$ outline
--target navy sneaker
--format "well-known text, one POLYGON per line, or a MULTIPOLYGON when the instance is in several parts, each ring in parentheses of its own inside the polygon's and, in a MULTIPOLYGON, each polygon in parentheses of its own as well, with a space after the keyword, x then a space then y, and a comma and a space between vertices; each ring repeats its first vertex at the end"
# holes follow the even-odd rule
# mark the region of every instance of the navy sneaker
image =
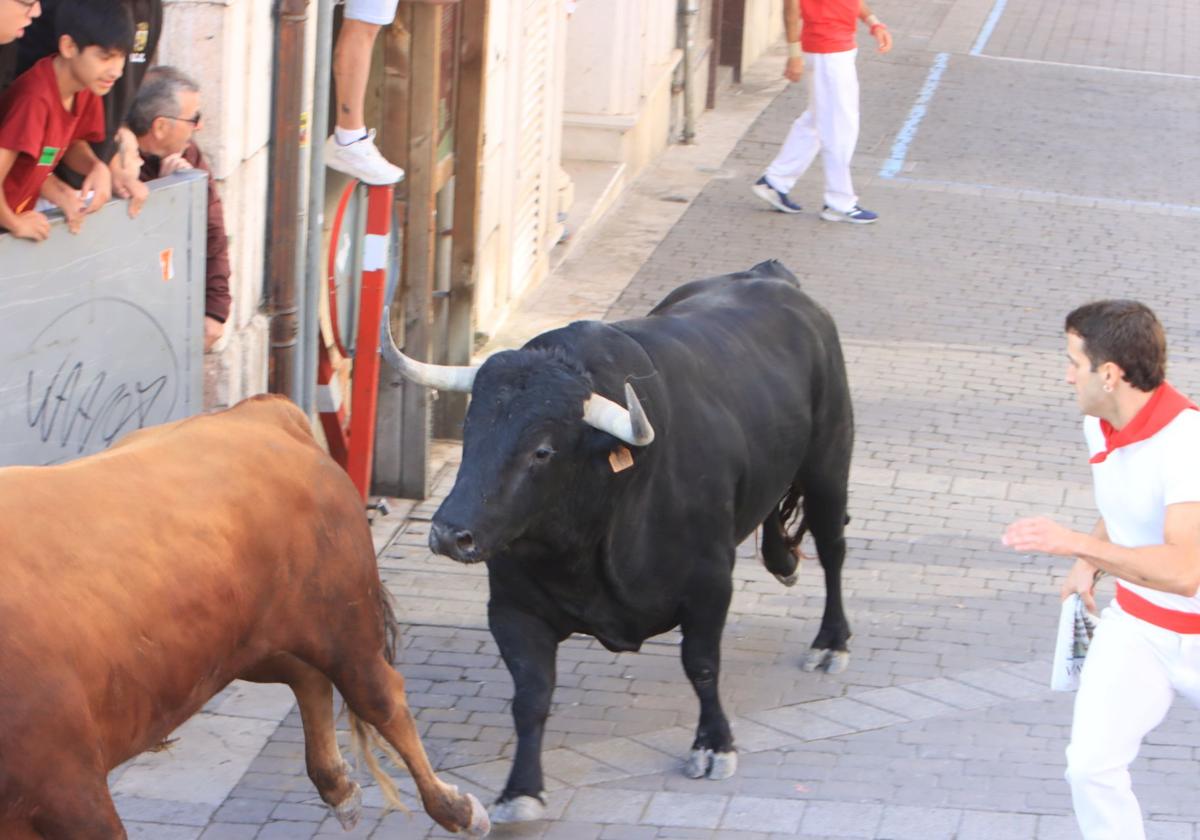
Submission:
POLYGON ((785 213, 802 213, 802 207, 791 200, 786 193, 780 191, 771 186, 764 175, 757 180, 752 187, 752 192, 775 209, 785 213))
POLYGON ((855 224, 871 224, 877 221, 878 215, 872 211, 866 210, 856 204, 851 210, 844 212, 835 210, 827 206, 823 207, 820 216, 823 220, 837 222, 847 222, 855 224))

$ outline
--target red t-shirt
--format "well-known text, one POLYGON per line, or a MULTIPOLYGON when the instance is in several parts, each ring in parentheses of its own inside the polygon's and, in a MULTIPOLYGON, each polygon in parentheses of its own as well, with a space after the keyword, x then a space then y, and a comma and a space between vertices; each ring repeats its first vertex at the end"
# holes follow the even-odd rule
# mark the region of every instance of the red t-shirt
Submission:
POLYGON ((105 123, 101 99, 86 89, 75 94, 72 112, 62 106, 53 64, 54 56, 46 56, 18 78, 0 97, 0 148, 18 151, 18 156, 3 184, 4 194, 10 209, 17 214, 32 208, 44 183, 73 141, 82 139, 93 143, 105 140, 105 123))
POLYGON ((801 48, 805 53, 830 53, 848 51, 856 48, 855 37, 860 0, 792 0, 799 3, 802 21, 801 38, 801 48))

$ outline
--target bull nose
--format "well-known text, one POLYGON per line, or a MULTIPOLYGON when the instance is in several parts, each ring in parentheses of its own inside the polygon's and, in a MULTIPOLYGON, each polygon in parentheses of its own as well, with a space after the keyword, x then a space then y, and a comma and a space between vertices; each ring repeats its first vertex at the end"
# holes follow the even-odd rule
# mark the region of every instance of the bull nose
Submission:
POLYGON ((479 551, 473 535, 469 530, 456 528, 436 521, 431 524, 429 539, 430 549, 435 553, 466 563, 476 562, 479 558, 479 551))

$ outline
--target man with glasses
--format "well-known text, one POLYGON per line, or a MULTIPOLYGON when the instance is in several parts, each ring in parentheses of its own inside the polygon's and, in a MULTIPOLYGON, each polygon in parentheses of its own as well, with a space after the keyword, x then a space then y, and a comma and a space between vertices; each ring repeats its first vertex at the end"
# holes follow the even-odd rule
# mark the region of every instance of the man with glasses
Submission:
POLYGON ((231 271, 222 205, 205 158, 193 140, 193 134, 202 125, 200 88, 194 80, 174 67, 158 66, 149 70, 129 112, 128 124, 136 139, 138 151, 143 161, 140 174, 141 181, 150 181, 193 168, 209 173, 208 182, 205 319, 205 351, 210 350, 223 333, 225 323, 230 313, 231 296, 229 286, 231 271))

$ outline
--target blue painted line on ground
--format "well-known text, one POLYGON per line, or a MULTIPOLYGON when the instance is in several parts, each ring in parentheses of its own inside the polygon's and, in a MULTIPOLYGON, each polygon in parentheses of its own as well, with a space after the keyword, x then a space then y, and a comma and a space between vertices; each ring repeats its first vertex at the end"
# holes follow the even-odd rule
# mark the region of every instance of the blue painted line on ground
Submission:
POLYGON ((980 33, 970 51, 970 55, 980 55, 985 47, 993 32, 1004 10, 1006 4, 1006 0, 996 0, 995 4, 980 33))
POLYGON ((944 52, 937 55, 921 90, 904 124, 898 133, 892 147, 889 159, 883 165, 879 173, 882 177, 893 178, 901 171, 910 146, 915 137, 920 123, 924 116, 948 64, 950 54, 944 52))

